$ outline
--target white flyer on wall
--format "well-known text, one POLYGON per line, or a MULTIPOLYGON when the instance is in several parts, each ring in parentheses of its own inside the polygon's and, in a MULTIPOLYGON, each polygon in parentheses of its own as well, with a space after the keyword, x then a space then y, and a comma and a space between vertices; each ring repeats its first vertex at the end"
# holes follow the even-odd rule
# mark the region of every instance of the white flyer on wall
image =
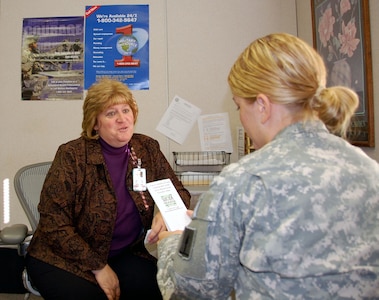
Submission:
POLYGON ((220 113, 216 114, 201 115, 198 119, 198 124, 200 133, 201 149, 203 151, 224 151, 228 153, 232 153, 233 151, 229 121, 228 113, 220 113))
POLYGON ((179 96, 175 96, 156 128, 156 130, 167 136, 169 138, 175 141, 182 145, 196 121, 202 110, 179 96))

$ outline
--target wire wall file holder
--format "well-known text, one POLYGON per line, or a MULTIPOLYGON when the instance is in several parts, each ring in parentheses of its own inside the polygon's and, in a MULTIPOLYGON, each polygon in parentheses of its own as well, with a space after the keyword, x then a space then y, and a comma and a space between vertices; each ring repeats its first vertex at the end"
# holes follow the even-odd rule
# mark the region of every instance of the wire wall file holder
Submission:
POLYGON ((230 153, 226 153, 225 151, 193 151, 189 152, 173 152, 174 160, 174 171, 183 184, 189 186, 198 186, 209 185, 215 177, 220 173, 224 166, 228 165, 230 162, 230 153))

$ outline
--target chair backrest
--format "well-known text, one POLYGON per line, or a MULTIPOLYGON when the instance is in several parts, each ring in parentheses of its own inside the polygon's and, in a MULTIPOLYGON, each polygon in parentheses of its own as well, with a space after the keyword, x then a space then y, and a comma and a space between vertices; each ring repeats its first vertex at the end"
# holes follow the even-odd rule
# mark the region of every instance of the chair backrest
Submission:
POLYGON ((33 233, 38 225, 39 219, 38 204, 40 200, 40 196, 43 184, 48 171, 51 165, 51 162, 43 162, 25 166, 16 172, 14 179, 14 185, 16 193, 30 223, 33 233))

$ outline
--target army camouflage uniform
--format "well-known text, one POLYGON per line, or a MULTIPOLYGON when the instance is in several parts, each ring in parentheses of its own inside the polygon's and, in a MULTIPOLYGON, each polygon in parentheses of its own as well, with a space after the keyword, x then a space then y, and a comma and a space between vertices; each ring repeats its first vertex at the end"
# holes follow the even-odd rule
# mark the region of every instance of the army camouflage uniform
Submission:
MULTIPOLYGON (((22 89, 25 95, 26 95, 25 91, 30 91, 32 99, 38 99, 46 85, 47 85, 48 77, 40 74, 38 74, 44 70, 44 65, 38 61, 38 52, 34 52, 29 48, 23 50, 22 55, 22 89)), ((24 100, 29 100, 29 96, 27 95, 24 100)))
POLYGON ((307 124, 297 123, 289 126, 282 131, 267 145, 251 154, 244 157, 238 162, 227 166, 200 198, 189 227, 194 229, 193 243, 187 239, 182 245, 179 235, 168 237, 159 243, 158 282, 165 299, 190 299, 226 299, 234 288, 236 299, 379 299, 379 164, 365 155, 360 149, 329 133, 321 121, 307 124), (177 253, 178 245, 190 250, 187 258, 177 253))

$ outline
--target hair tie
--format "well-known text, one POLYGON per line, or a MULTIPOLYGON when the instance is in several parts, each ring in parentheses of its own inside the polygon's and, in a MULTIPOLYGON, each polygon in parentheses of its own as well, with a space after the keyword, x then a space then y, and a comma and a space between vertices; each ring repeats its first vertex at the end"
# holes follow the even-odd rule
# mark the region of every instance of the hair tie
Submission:
POLYGON ((323 90, 325 89, 325 86, 320 85, 320 87, 319 85, 315 93, 315 96, 318 98, 323 90))

